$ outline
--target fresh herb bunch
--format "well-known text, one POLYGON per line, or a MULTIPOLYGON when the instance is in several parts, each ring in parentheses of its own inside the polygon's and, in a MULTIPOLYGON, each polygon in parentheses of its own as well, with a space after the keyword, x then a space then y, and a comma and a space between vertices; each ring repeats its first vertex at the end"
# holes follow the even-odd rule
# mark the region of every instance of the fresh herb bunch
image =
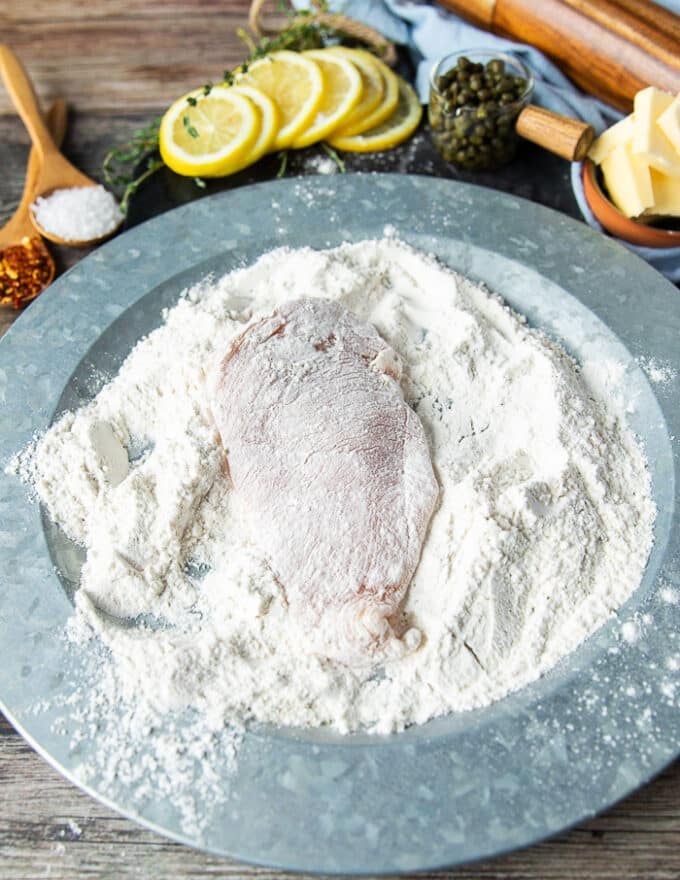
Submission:
MULTIPOLYGON (((286 11, 291 20, 288 26, 275 36, 262 38, 257 44, 248 33, 241 29, 236 32, 249 49, 249 54, 238 69, 238 73, 245 73, 250 63, 276 51, 284 50, 299 51, 323 47, 331 39, 347 45, 364 45, 354 37, 341 30, 314 20, 315 12, 328 11, 328 2, 320 2, 314 10, 290 10, 283 0, 278 5, 280 11, 286 11)), ((103 162, 103 173, 108 186, 124 188, 120 208, 126 213, 130 199, 141 184, 165 164, 158 154, 160 117, 147 126, 133 132, 129 141, 108 151, 103 162), (146 160, 143 170, 139 173, 139 166, 146 160)), ((342 172, 345 166, 335 152, 323 146, 342 172)), ((224 70, 223 81, 229 86, 235 82, 234 71, 224 70)), ((189 134, 195 138, 199 134, 186 115, 184 122, 189 134)), ((287 157, 281 157, 281 165, 278 176, 285 175, 287 157)), ((197 178, 194 183, 201 188, 205 188, 205 182, 197 178)), ((212 87, 211 83, 204 85, 204 93, 208 95, 212 87)), ((194 106, 197 99, 189 97, 188 104, 194 106)))

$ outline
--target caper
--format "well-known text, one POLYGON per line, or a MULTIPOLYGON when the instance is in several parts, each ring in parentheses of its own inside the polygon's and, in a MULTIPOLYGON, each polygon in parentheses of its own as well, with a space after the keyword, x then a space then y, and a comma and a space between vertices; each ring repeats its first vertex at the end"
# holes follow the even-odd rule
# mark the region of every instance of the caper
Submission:
POLYGON ((446 161, 452 161, 464 168, 479 169, 498 166, 508 159, 514 151, 514 122, 517 112, 508 106, 522 97, 526 88, 526 79, 507 73, 502 59, 491 59, 486 65, 473 62, 463 55, 456 65, 435 79, 430 99, 429 116, 434 144, 446 161))

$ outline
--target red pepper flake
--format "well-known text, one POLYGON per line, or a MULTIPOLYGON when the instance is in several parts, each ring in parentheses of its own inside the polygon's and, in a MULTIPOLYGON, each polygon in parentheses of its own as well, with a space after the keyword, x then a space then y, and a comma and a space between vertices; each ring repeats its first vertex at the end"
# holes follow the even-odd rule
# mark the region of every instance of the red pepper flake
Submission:
POLYGON ((0 251, 0 306, 10 306, 15 309, 23 307, 35 298, 52 281, 54 274, 54 262, 41 238, 35 237, 24 237, 19 244, 10 246, 0 251))

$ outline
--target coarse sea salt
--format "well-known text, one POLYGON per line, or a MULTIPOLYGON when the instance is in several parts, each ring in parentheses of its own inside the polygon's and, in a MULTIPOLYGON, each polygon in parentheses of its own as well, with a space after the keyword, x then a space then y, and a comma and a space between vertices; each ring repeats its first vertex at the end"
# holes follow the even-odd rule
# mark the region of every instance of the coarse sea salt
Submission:
POLYGON ((46 232, 68 241, 79 241, 83 242, 101 238, 113 232, 121 223, 123 218, 120 207, 113 195, 101 185, 56 189, 46 197, 39 196, 32 206, 33 215, 39 227, 46 232))

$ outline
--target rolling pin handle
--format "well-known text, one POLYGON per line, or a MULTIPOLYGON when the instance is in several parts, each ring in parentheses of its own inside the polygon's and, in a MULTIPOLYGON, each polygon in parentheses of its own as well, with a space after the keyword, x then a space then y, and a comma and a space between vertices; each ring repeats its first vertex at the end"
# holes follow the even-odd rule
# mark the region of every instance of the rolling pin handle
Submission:
POLYGON ((595 136, 593 127, 581 121, 560 115, 534 105, 529 105, 521 111, 516 122, 516 131, 522 137, 565 159, 578 162, 585 158, 595 136))

